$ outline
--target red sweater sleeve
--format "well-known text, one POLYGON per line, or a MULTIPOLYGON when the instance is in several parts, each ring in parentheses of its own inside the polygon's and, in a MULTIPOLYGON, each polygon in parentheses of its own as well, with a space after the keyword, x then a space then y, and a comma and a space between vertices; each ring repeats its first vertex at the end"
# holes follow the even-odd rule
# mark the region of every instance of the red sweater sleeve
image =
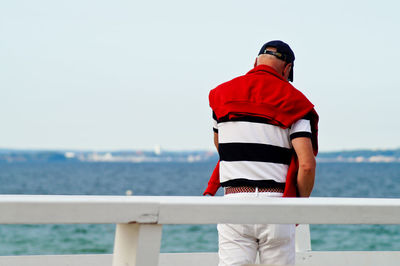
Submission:
POLYGON ((206 189, 203 194, 204 196, 210 194, 208 195, 214 196, 218 190, 220 186, 219 171, 219 162, 220 164, 219 160, 209 180, 208 185, 206 189))

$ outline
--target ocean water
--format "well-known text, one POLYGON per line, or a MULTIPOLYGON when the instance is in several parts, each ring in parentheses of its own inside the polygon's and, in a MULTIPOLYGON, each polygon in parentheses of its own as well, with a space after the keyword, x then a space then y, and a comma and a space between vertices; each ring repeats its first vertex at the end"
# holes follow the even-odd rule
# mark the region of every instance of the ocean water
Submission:
MULTIPOLYGON (((182 163, 116 163, 45 162, 40 163, 0 163, 0 194, 47 194, 70 195, 125 195, 127 190, 132 190, 134 195, 180 195, 194 196, 201 195, 206 185, 210 174, 215 166, 214 162, 182 163)), ((0 255, 68 254, 97 253, 112 253, 115 229, 115 225, 102 225, 84 224, 82 225, 0 225, 0 255)), ((325 197, 367 197, 400 198, 400 163, 319 163, 317 167, 316 182, 312 196, 325 197)), ((312 250, 400 250, 400 225, 311 225, 312 250)), ((161 252, 217 252, 217 233, 215 225, 164 225, 161 252)), ((222 190, 217 194, 222 196, 222 190)))

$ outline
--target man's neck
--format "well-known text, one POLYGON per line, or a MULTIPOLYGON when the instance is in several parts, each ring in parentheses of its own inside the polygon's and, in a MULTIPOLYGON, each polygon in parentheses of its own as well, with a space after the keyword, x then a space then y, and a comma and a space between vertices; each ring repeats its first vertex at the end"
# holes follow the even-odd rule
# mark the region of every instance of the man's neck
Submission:
POLYGON ((273 65, 274 64, 262 63, 257 63, 257 66, 267 66, 273 69, 279 74, 282 72, 279 72, 279 68, 278 67, 273 65))

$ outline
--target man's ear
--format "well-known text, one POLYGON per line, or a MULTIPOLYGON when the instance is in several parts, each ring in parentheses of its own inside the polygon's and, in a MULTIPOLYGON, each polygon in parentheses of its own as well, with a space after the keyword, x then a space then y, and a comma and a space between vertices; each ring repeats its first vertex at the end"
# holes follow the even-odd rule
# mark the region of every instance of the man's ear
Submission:
POLYGON ((289 76, 292 65, 291 63, 290 63, 286 65, 283 72, 283 76, 286 78, 288 78, 288 76, 289 76))

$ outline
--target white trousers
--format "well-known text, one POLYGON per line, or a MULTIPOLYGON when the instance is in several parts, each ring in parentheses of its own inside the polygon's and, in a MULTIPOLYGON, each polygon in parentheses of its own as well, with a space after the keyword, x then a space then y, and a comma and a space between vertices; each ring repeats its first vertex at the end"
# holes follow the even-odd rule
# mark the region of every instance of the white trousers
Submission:
MULTIPOLYGON (((218 224, 217 228, 219 236, 219 266, 241 266, 245 264, 255 264, 258 251, 261 264, 278 265, 295 265, 295 224, 218 224)), ((237 198, 250 198, 281 197, 283 193, 268 192, 256 193, 237 193, 225 195, 224 197, 237 198)))

